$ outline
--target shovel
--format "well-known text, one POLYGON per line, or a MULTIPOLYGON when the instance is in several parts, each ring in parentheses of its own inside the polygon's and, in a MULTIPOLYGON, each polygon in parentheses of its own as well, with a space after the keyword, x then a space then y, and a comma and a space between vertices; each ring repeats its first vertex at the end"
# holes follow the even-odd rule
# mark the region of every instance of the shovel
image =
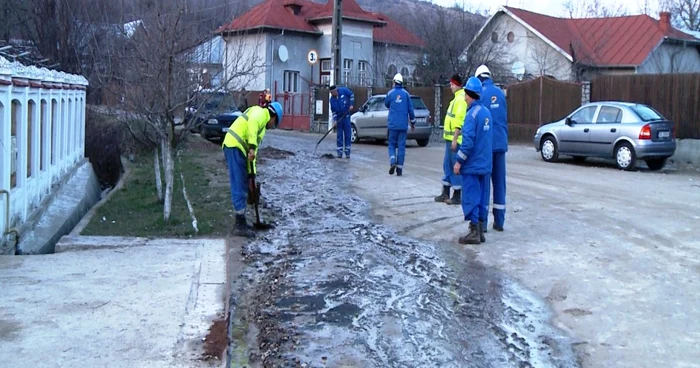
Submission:
MULTIPOLYGON (((319 145, 326 137, 335 127, 335 125, 334 124, 334 128, 328 130, 319 141, 318 141, 314 150, 314 155, 319 145)), ((348 112, 341 117, 342 118, 335 120, 338 121, 339 121, 345 118, 345 116, 349 114, 350 113, 348 110, 348 112)))
POLYGON ((252 191, 249 197, 252 196, 252 200, 255 208, 256 217, 256 221, 253 225, 254 228, 258 230, 266 230, 274 228, 273 225, 262 222, 259 210, 259 202, 261 185, 260 183, 256 183, 252 168, 252 162, 248 160, 249 166, 251 184, 250 188, 252 191))

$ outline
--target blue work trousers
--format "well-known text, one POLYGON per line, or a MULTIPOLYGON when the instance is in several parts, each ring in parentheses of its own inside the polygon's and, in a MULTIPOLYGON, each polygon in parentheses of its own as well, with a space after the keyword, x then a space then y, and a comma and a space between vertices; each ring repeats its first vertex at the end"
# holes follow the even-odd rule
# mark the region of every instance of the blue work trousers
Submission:
POLYGON ((462 203, 462 208, 464 215, 465 221, 469 221, 474 224, 478 224, 478 222, 488 215, 488 192, 483 189, 489 187, 489 175, 463 174, 462 177, 462 193, 461 197, 462 203))
POLYGON ((247 204, 248 188, 248 179, 247 158, 240 149, 225 147, 224 152, 228 169, 232 203, 236 214, 240 215, 245 214, 247 204))
POLYGON ((397 165, 397 168, 402 169, 404 164, 406 143, 407 135, 407 130, 388 130, 388 152, 390 161, 390 165, 397 165))
POLYGON ((345 118, 337 122, 337 151, 338 157, 342 157, 342 156, 344 150, 346 157, 349 157, 351 152, 351 135, 352 133, 350 120, 349 118, 345 118))
POLYGON ((462 190, 462 178, 460 174, 455 174, 453 169, 455 164, 457 161, 457 152, 453 152, 451 149, 452 141, 445 141, 445 150, 443 162, 443 170, 442 185, 450 187, 455 190, 462 190))
MULTIPOLYGON (((495 225, 502 228, 504 226, 506 205, 506 152, 493 152, 493 163, 491 177, 491 183, 493 186, 493 213, 495 225)), ((487 198, 490 199, 490 184, 487 188, 487 198)), ((488 218, 487 214, 483 220, 485 227, 488 222, 488 218)))

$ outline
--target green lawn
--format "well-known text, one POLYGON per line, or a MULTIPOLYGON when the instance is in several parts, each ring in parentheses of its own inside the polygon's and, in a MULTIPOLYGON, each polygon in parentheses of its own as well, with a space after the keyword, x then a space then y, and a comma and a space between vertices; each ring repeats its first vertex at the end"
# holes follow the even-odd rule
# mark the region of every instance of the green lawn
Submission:
POLYGON ((82 231, 81 235, 124 236, 159 237, 221 236, 227 234, 234 222, 227 173, 224 158, 219 145, 203 141, 197 136, 192 136, 183 146, 175 163, 175 175, 171 218, 167 224, 163 219, 163 204, 158 202, 152 155, 144 155, 131 164, 131 173, 121 189, 114 193, 110 199, 100 207, 86 228, 82 231), (183 194, 180 173, 184 174, 187 195, 192 204, 198 224, 199 234, 195 233, 183 194))

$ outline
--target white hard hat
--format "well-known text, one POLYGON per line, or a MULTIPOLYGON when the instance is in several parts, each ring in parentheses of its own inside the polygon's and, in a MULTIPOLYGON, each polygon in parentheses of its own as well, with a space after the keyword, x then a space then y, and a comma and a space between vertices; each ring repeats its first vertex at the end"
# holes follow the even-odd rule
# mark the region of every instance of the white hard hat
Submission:
POLYGON ((482 76, 483 74, 487 74, 489 78, 491 76, 491 72, 490 71, 486 65, 481 65, 476 69, 475 76, 476 77, 482 76))
POLYGON ((401 74, 400 73, 396 73, 393 79, 393 80, 395 83, 399 83, 402 84, 403 82, 403 78, 401 74))

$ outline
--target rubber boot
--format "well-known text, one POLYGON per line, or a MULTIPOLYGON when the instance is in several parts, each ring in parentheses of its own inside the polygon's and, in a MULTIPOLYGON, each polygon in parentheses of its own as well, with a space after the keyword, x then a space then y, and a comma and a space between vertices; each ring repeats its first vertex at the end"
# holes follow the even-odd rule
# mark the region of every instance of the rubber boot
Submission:
POLYGON ((246 220, 245 215, 236 215, 236 222, 234 226, 233 236, 239 236, 249 238, 255 238, 255 233, 252 228, 248 225, 246 220))
POLYGON ((392 176, 397 168, 397 165, 394 164, 390 166, 389 172, 390 176, 391 174, 392 176))
POLYGON ((450 186, 443 186, 442 194, 433 198, 437 202, 445 202, 449 197, 450 186))
POLYGON ((460 237, 458 240, 460 244, 480 244, 480 237, 479 226, 478 224, 474 224, 470 222, 469 226, 469 230, 470 230, 469 234, 463 237, 460 237))
POLYGON ((447 198, 445 201, 446 204, 451 205, 460 205, 461 203, 461 190, 457 189, 455 189, 453 193, 453 194, 452 198, 447 198))
POLYGON ((480 243, 484 243, 486 240, 484 233, 485 233, 485 226, 483 222, 479 222, 479 229, 480 243))
POLYGON ((396 171, 396 175, 398 176, 402 176, 403 171, 402 168, 397 168, 396 171))
POLYGON ((501 226, 497 226, 494 222, 493 227, 493 229, 500 232, 504 231, 504 228, 501 226))

